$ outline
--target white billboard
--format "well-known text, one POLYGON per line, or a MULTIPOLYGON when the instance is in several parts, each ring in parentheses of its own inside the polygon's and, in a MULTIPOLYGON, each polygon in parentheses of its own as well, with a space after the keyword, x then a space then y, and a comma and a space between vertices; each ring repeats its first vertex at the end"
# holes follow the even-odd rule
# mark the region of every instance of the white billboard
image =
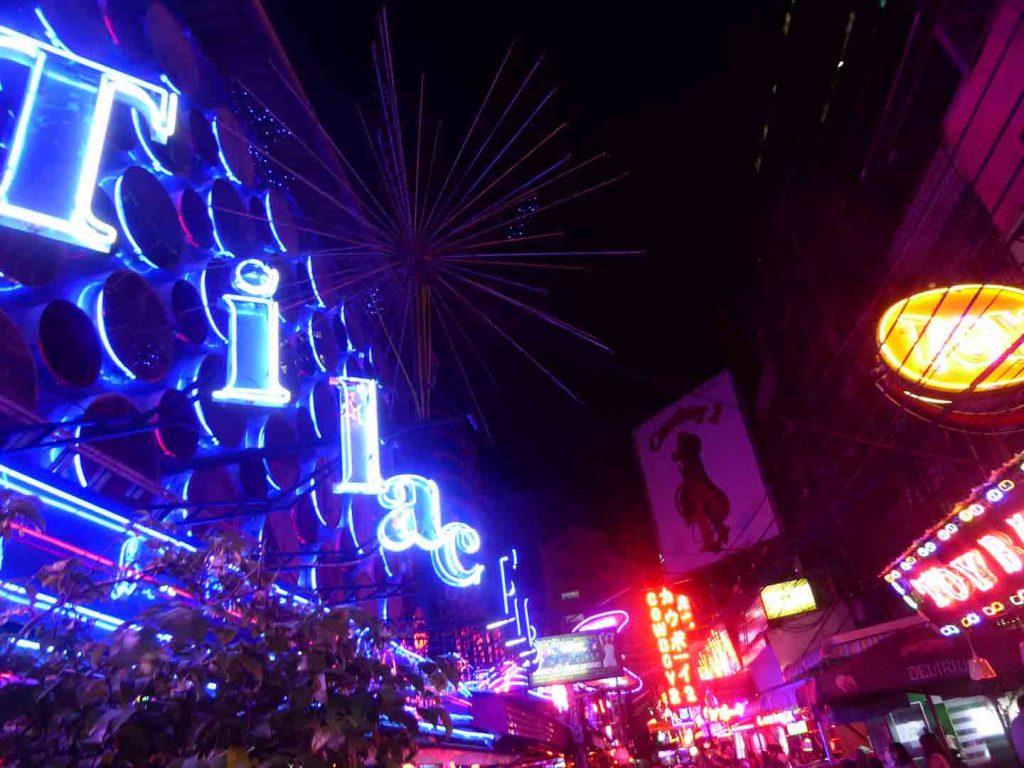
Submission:
POLYGON ((777 535, 776 523, 729 373, 725 370, 642 425, 633 434, 644 477, 650 506, 656 524, 665 567, 669 574, 684 573, 711 564, 724 556, 777 535))

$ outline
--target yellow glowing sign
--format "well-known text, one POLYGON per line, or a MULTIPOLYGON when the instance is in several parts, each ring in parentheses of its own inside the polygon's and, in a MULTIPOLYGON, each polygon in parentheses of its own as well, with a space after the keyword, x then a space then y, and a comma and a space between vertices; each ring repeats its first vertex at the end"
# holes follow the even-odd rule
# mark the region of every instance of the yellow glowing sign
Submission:
POLYGON ((761 598, 767 619, 776 619, 808 612, 817 608, 813 592, 810 585, 806 579, 797 579, 765 586, 761 592, 761 598))
POLYGON ((877 330, 878 349, 884 362, 900 376, 924 388, 946 392, 987 391, 1008 388, 1024 382, 1024 344, 1017 346, 1024 333, 1024 289, 998 285, 967 284, 931 290, 916 294, 893 305, 883 315, 877 330))

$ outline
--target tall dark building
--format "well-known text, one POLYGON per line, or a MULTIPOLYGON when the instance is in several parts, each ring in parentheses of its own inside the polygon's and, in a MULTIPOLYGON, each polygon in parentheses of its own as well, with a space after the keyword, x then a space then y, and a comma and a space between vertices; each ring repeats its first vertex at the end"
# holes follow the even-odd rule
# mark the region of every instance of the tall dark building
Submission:
MULTIPOLYGON (((780 10, 778 50, 771 76, 769 107, 754 161, 759 206, 755 246, 756 278, 743 297, 733 362, 744 392, 764 471, 791 552, 798 553, 808 571, 828 576, 847 599, 881 588, 878 571, 1021 445, 1018 437, 967 433, 920 417, 881 390, 876 326, 887 306, 927 288, 974 282, 1014 282, 1018 267, 1011 251, 1018 237, 1024 187, 1020 183, 1021 3, 907 3, 882 1, 839 4, 788 3, 780 10)), ((903 615, 895 596, 881 601, 852 601, 859 621, 903 615)))

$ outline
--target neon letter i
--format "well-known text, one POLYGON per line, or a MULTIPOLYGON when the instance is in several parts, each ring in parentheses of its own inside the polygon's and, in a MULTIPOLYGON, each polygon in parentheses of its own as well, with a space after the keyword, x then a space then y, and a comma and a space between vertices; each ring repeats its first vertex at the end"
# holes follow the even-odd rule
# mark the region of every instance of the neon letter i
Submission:
POLYGON ((0 181, 0 224, 101 252, 108 252, 117 237, 114 227, 98 218, 91 208, 112 109, 117 100, 129 105, 148 122, 154 140, 164 144, 175 131, 178 96, 164 87, 148 83, 5 27, 0 27, 0 57, 28 67, 27 84, 0 181))
POLYGON ((280 325, 279 304, 273 298, 280 280, 279 272, 257 259, 245 259, 237 264, 233 276, 233 286, 240 293, 221 296, 229 311, 228 352, 228 364, 226 386, 211 393, 214 400, 280 408, 290 400, 290 393, 279 382, 279 345, 280 325))

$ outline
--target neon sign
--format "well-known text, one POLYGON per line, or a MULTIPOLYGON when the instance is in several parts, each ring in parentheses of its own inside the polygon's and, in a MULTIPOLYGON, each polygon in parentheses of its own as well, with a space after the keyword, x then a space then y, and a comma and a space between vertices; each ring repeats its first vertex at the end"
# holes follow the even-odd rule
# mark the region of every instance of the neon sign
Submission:
POLYGON ((982 392, 1005 389, 1024 383, 1024 347, 1016 347, 1017 340, 1024 334, 1024 289, 998 285, 967 284, 924 291, 897 302, 884 313, 876 329, 879 354, 887 366, 903 379, 920 388, 943 393, 982 392))
MULTIPOLYGON (((594 614, 584 618, 574 626, 572 633, 589 633, 609 631, 614 631, 617 635, 621 634, 630 621, 628 612, 618 609, 613 609, 594 614)), ((636 693, 643 689, 643 680, 631 670, 623 666, 622 675, 597 681, 594 686, 612 689, 627 690, 631 693, 636 693), (626 687, 635 681, 631 689, 626 687)))
POLYGON ((615 609, 602 612, 586 617, 572 628, 572 632, 589 632, 603 630, 614 629, 617 633, 621 633, 630 620, 627 611, 615 609))
POLYGON ((126 537, 120 550, 118 565, 118 575, 124 577, 113 585, 111 592, 111 597, 116 600, 132 594, 136 590, 137 584, 133 577, 137 575, 137 569, 135 565, 138 561, 142 552, 142 538, 133 534, 126 537))
POLYGON ((482 544, 480 534, 464 522, 442 522, 440 489, 433 480, 415 474, 400 474, 383 479, 380 464, 380 445, 377 400, 377 381, 370 379, 343 376, 330 379, 340 395, 340 431, 341 481, 334 484, 333 491, 340 494, 373 495, 386 513, 377 525, 377 541, 385 552, 403 552, 415 547, 429 553, 435 573, 444 583, 454 587, 466 587, 480 584, 485 566, 479 563, 467 566, 462 556, 479 553, 482 544))
POLYGON ((219 401, 276 407, 284 406, 290 400, 290 393, 279 382, 279 342, 280 324, 278 304, 273 298, 279 283, 279 273, 257 259, 245 259, 237 264, 233 273, 232 284, 239 294, 225 294, 222 298, 229 311, 227 382, 225 388, 212 392, 212 397, 219 401))
POLYGON ((381 491, 383 484, 380 467, 377 392, 377 381, 370 379, 347 377, 332 378, 331 383, 339 389, 341 421, 340 425, 341 481, 335 484, 333 492, 375 495, 381 491))
POLYGON ((728 677, 739 673, 742 669, 739 659, 731 639, 725 629, 715 628, 709 632, 708 638, 698 654, 697 663, 698 676, 702 680, 709 680, 728 677))
POLYGON ((480 550, 481 540, 477 531, 465 523, 457 522, 441 523, 440 492, 435 482, 416 475, 402 474, 387 478, 377 500, 387 512, 378 525, 377 534, 379 543, 386 551, 401 552, 415 546, 430 553, 434 570, 443 582, 455 587, 464 587, 479 584, 484 568, 480 563, 465 568, 460 554, 474 554, 480 550))
POLYGON ((759 726, 784 725, 796 722, 799 714, 798 711, 790 710, 782 710, 763 714, 759 714, 756 718, 756 724, 759 726))
MULTIPOLYGON (((215 221, 266 213, 267 232, 260 231, 260 248, 281 260, 282 275, 295 263, 308 269, 312 294, 288 304, 306 304, 296 314, 325 306, 317 286, 318 273, 289 224, 290 198, 275 191, 274 204, 265 189, 233 189, 246 168, 230 168, 227 155, 244 136, 224 121, 210 125, 220 163, 202 151, 177 163, 188 142, 174 143, 165 154, 158 145, 174 140, 180 110, 189 105, 193 129, 209 117, 181 96, 166 76, 140 79, 70 52, 39 9, 40 40, 0 25, 0 59, 4 59, 4 96, 13 95, 12 131, 0 169, 0 225, 106 254, 116 245, 132 265, 158 269, 145 227, 132 228, 132 212, 151 198, 136 195, 125 179, 126 165, 139 161, 165 178, 152 177, 157 201, 169 209, 174 203, 170 193, 186 192, 199 208, 192 217, 212 212, 208 237, 190 240, 197 271, 202 258, 224 268, 222 286, 215 270, 161 275, 185 287, 183 307, 160 316, 160 324, 179 324, 178 313, 206 319, 213 334, 202 349, 207 329, 172 353, 207 357, 178 360, 173 382, 185 391, 209 449, 237 446, 232 427, 253 415, 246 409, 239 419, 223 418, 227 409, 209 406, 209 400, 245 406, 284 407, 294 398, 282 384, 290 375, 315 377, 320 389, 333 371, 314 351, 315 370, 302 359, 282 370, 281 357, 295 339, 296 321, 282 322, 278 270, 245 252, 216 254, 212 243, 231 244, 230 227, 219 233, 215 221), (245 210, 204 209, 201 191, 212 181, 235 191, 245 210), (189 373, 224 355, 224 386, 212 392, 189 373), (116 106, 132 118, 123 139, 138 141, 134 148, 112 138, 116 106), (112 212, 93 206, 100 178, 112 182, 112 212)), ((0 489, 35 497, 62 538, 20 532, 0 541, 0 562, 5 578, 19 578, 57 551, 83 558, 111 573, 110 601, 130 602, 159 593, 177 595, 173 587, 147 584, 139 575, 154 541, 189 552, 202 548, 202 528, 193 526, 182 508, 166 520, 183 525, 180 536, 143 523, 135 506, 118 499, 159 497, 161 483, 177 489, 163 497, 169 509, 187 499, 190 482, 196 503, 202 498, 192 477, 160 479, 165 467, 129 472, 109 483, 124 465, 109 452, 103 473, 84 474, 83 461, 94 450, 104 453, 102 441, 86 448, 91 437, 79 426, 55 433, 68 460, 53 465, 35 461, 35 453, 0 464, 0 489)), ((341 470, 336 492, 373 496, 385 510, 381 551, 417 548, 429 553, 434 570, 446 584, 462 587, 480 583, 485 566, 475 563, 482 544, 478 531, 464 522, 442 520, 438 485, 419 475, 382 476, 376 380, 345 377, 333 381, 341 396, 341 470)), ((68 281, 55 287, 75 291, 95 326, 97 340, 120 375, 104 378, 103 392, 118 388, 129 398, 151 398, 154 383, 134 371, 133 349, 117 339, 125 314, 114 291, 79 292, 82 275, 92 280, 113 267, 109 259, 93 259, 68 270, 68 281)), ((319 417, 310 391, 308 408, 318 440, 310 450, 319 466, 334 458, 325 440, 323 406, 319 417)), ((284 489, 268 477, 269 486, 283 493, 311 493, 314 515, 321 525, 330 525, 318 506, 317 488, 284 489)), ((529 599, 519 598, 518 607, 530 644, 536 633, 529 621, 529 599)), ((47 392, 47 398, 76 401, 91 390, 47 392)), ((302 605, 310 602, 274 584, 274 593, 302 605)), ((189 233, 189 211, 179 203, 180 226, 189 233)), ((316 591, 315 570, 302 585, 316 591)), ((266 424, 259 431, 258 448, 265 444, 266 424)), ((120 620, 96 624, 108 629, 120 620)), ((16 315, 24 304, 6 308, 16 315)))
POLYGON ((687 633, 695 629, 690 601, 686 595, 675 593, 666 586, 657 591, 651 590, 646 593, 646 601, 649 611, 652 633, 656 643, 667 685, 665 699, 667 706, 674 709, 697 704, 698 700, 691 669, 691 657, 687 633))
POLYGON ((5 27, 0 27, 0 57, 28 67, 28 81, 0 181, 0 224, 97 251, 108 252, 116 239, 116 229, 94 213, 92 204, 113 106, 118 100, 130 106, 148 123, 153 139, 164 144, 175 131, 178 104, 177 95, 166 88, 139 79, 74 54, 64 48, 45 43, 5 27), (55 114, 63 116, 59 121, 52 118, 55 114))
POLYGON ((536 654, 534 647, 538 632, 530 619, 529 598, 521 596, 519 586, 515 575, 519 568, 519 557, 517 549, 513 548, 509 555, 500 556, 498 563, 502 601, 503 618, 486 625, 488 630, 514 625, 514 632, 505 643, 505 647, 526 646, 524 650, 520 651, 519 656, 524 657, 536 654))
POLYGON ((703 707, 703 714, 705 719, 711 722, 716 722, 727 723, 735 719, 743 717, 746 711, 748 704, 744 701, 739 701, 733 704, 724 704, 712 707, 703 707))
POLYGON ((941 629, 943 636, 955 635, 1007 611, 1024 607, 1024 512, 1020 511, 1024 495, 1021 491, 1024 480, 1024 454, 1020 454, 996 473, 988 484, 977 489, 940 522, 919 539, 887 568, 883 578, 911 608, 926 613, 941 629))
POLYGON ((797 615, 815 610, 817 606, 811 586, 807 579, 796 579, 765 586, 760 592, 760 596, 764 609, 765 617, 770 620, 797 615))

